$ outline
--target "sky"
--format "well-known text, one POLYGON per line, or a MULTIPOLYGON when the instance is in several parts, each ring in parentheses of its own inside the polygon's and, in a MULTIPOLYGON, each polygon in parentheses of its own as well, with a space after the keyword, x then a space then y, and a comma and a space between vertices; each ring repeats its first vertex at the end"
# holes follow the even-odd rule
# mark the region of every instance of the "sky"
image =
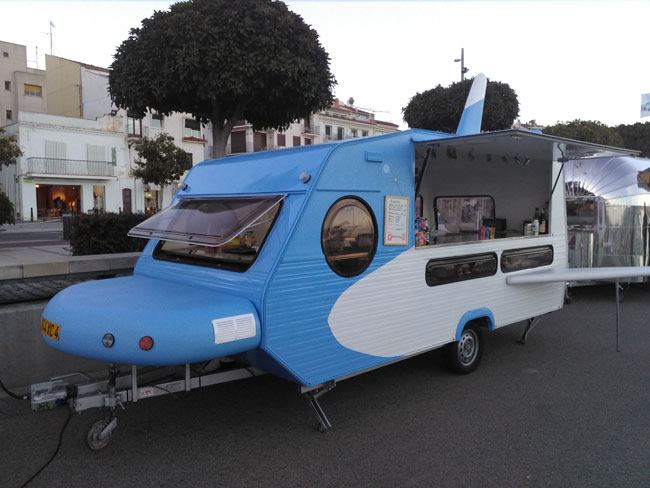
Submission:
MULTIPOLYGON (((343 101, 353 96, 356 106, 376 111, 376 118, 397 123, 403 128, 402 109, 414 94, 441 85, 446 86, 460 79, 460 63, 454 62, 464 47, 468 77, 482 72, 490 79, 507 83, 518 93, 521 122, 535 119, 539 125, 577 119, 598 120, 609 125, 650 121, 640 118, 640 94, 650 92, 650 0, 590 1, 486 1, 287 1, 291 10, 297 13, 319 33, 321 42, 331 58, 331 69, 338 82, 334 94, 343 101)), ((116 48, 128 35, 129 30, 154 11, 166 9, 173 1, 58 1, 0 0, 0 40, 26 45, 30 66, 44 68, 44 54, 50 50, 49 23, 53 22, 53 54, 104 67, 109 67, 116 48)))

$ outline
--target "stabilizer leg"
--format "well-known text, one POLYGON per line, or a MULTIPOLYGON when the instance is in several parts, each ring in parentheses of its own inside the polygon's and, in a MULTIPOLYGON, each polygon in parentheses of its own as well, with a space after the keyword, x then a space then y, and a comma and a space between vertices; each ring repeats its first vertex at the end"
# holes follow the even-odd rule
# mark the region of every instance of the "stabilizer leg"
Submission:
POLYGON ((517 342, 520 344, 525 345, 527 340, 527 338, 532 329, 539 323, 540 317, 539 318, 538 316, 527 319, 527 325, 521 337, 517 342))
POLYGON ((320 432, 324 433, 331 429, 332 425, 320 404, 318 399, 326 393, 332 390, 335 386, 335 382, 330 382, 324 386, 306 393, 306 397, 310 405, 315 412, 319 423, 318 428, 320 432))

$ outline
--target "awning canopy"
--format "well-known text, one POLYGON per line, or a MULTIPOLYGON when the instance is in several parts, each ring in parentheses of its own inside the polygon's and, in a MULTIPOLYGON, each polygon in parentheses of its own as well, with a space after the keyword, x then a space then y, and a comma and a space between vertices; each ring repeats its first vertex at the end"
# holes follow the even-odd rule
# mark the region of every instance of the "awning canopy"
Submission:
POLYGON ((423 134, 415 134, 412 139, 420 154, 431 149, 434 157, 438 154, 442 154, 453 159, 462 158, 489 161, 495 158, 525 165, 535 161, 564 161, 598 157, 639 155, 639 151, 594 144, 518 129, 507 130, 460 136, 437 138, 423 134))

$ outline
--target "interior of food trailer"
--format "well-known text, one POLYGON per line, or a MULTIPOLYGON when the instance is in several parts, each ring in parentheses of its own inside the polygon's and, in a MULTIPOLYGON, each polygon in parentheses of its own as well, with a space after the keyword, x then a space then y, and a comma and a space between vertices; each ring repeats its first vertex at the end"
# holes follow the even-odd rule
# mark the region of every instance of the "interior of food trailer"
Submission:
POLYGON ((551 196, 561 179, 559 172, 562 164, 569 159, 589 158, 617 150, 519 130, 506 130, 416 143, 415 178, 416 235, 421 227, 427 230, 425 239, 416 239, 416 247, 467 242, 477 240, 519 237, 525 235, 542 235, 551 231, 551 196), (531 226, 537 214, 539 225, 544 218, 545 225, 536 229, 531 226))

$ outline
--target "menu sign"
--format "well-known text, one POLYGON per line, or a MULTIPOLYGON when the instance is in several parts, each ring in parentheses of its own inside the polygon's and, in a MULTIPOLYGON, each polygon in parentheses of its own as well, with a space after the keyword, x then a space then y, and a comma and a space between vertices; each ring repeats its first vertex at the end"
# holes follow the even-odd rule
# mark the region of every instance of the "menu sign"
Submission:
POLYGON ((384 245, 408 245, 408 240, 409 197, 395 196, 385 196, 384 223, 384 245))

